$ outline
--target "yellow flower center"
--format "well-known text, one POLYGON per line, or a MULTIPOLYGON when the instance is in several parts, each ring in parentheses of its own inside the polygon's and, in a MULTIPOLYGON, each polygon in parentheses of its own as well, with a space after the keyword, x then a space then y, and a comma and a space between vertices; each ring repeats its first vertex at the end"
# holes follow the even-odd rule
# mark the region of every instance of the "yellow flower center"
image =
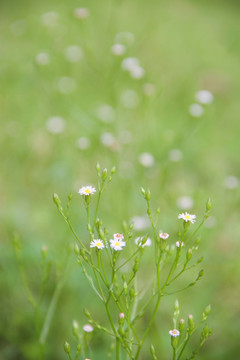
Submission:
POLYGON ((103 245, 99 242, 97 242, 96 245, 98 247, 102 246, 103 245))
POLYGON ((85 193, 90 194, 90 189, 85 189, 85 193))
POLYGON ((116 247, 117 246, 120 246, 120 242, 115 242, 116 247))
POLYGON ((190 216, 189 215, 185 215, 186 220, 187 219, 190 219, 190 216))
POLYGON ((172 333, 174 335, 178 334, 179 333, 175 330, 173 330, 172 333))

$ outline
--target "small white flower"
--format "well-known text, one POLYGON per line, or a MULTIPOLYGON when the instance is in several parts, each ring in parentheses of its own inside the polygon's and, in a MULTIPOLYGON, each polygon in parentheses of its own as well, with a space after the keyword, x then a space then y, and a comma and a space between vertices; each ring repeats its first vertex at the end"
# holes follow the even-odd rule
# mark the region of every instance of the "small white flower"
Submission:
POLYGON ((139 99, 137 93, 133 90, 125 90, 121 95, 121 101, 124 107, 131 109, 133 109, 137 107, 139 102, 139 99))
POLYGON ((169 234, 168 233, 164 233, 160 232, 159 235, 159 237, 165 240, 169 237, 169 234))
POLYGON ((145 71, 141 66, 137 65, 135 66, 133 66, 130 71, 130 74, 132 78, 139 79, 143 78, 145 74, 145 71))
POLYGON ((93 239, 95 240, 91 241, 90 246, 90 248, 96 247, 101 250, 105 247, 103 241, 99 239, 93 239))
POLYGON ((172 337, 176 337, 180 335, 180 332, 176 329, 172 330, 170 330, 169 333, 172 337))
POLYGON ((196 220, 196 215, 192 215, 187 213, 186 211, 184 215, 184 213, 178 215, 178 219, 182 219, 186 222, 190 221, 192 224, 196 221, 195 218, 196 220))
POLYGON ((77 139, 76 144, 77 147, 82 150, 87 150, 85 149, 89 148, 90 144, 90 139, 86 137, 79 137, 81 138, 77 139))
POLYGON ((228 176, 227 178, 226 176, 224 183, 225 183, 225 187, 229 189, 234 189, 238 187, 239 183, 239 181, 237 177, 235 176, 228 176))
POLYGON ((133 229, 136 230, 144 230, 150 227, 151 224, 148 217, 144 215, 142 216, 136 216, 132 218, 130 222, 133 222, 133 229))
POLYGON ((180 243, 182 248, 184 246, 184 242, 177 241, 176 244, 177 247, 180 247, 180 243))
POLYGON ((96 111, 96 116, 102 121, 106 123, 111 123, 115 120, 116 116, 116 112, 114 108, 111 106, 107 104, 102 104, 104 105, 99 106, 96 111))
POLYGON ((93 331, 94 330, 93 326, 92 326, 89 324, 85 324, 83 327, 83 329, 84 331, 89 333, 93 331))
POLYGON ((120 241, 124 239, 124 238, 123 234, 117 233, 113 235, 114 237, 114 239, 120 240, 120 241))
POLYGON ((90 186, 83 186, 85 187, 81 187, 78 192, 81 196, 82 195, 88 196, 93 194, 97 191, 96 190, 94 187, 90 186))
POLYGON ((182 152, 178 149, 172 149, 169 153, 169 160, 173 162, 177 162, 181 160, 182 158, 182 152))
POLYGON ((114 44, 111 48, 111 51, 114 55, 119 56, 123 55, 125 53, 126 49, 126 48, 123 44, 117 43, 118 44, 114 44))
POLYGON ((212 93, 210 91, 206 90, 201 90, 197 92, 195 96, 196 101, 197 101, 202 104, 208 104, 212 103, 214 98, 212 93))
POLYGON ((59 134, 63 132, 65 128, 65 122, 63 118, 59 116, 52 116, 47 120, 46 125, 48 131, 53 134, 59 134))
POLYGON ((76 8, 74 11, 74 16, 79 19, 84 19, 88 17, 89 15, 89 10, 86 8, 76 8))
POLYGON ((152 154, 147 152, 143 152, 145 153, 141 153, 138 157, 138 160, 141 165, 145 167, 151 167, 153 166, 155 162, 154 158, 152 154))
POLYGON ((179 198, 178 198, 177 202, 177 206, 182 209, 184 210, 188 210, 192 208, 194 203, 193 204, 193 199, 189 196, 183 196, 179 198))
POLYGON ((49 11, 51 12, 44 13, 41 17, 41 21, 42 25, 48 27, 52 27, 56 26, 59 18, 59 14, 58 13, 54 11, 49 11))
POLYGON ((44 52, 40 52, 42 53, 37 54, 36 59, 35 59, 37 64, 41 66, 45 66, 45 65, 49 64, 50 60, 50 58, 48 54, 44 52))
POLYGON ((134 57, 128 57, 130 58, 126 58, 122 61, 121 66, 123 70, 128 71, 132 71, 136 66, 140 66, 140 62, 138 58, 134 57))
POLYGON ((78 46, 76 45, 72 45, 65 48, 64 52, 66 59, 70 62, 75 63, 79 61, 83 58, 83 50, 78 46))
POLYGON ((113 250, 118 251, 122 250, 125 245, 126 247, 126 243, 124 241, 116 239, 111 239, 110 242, 110 246, 113 250))
POLYGON ((68 77, 65 76, 60 78, 57 83, 58 89, 62 94, 69 94, 75 91, 76 87, 77 87, 77 83, 76 83, 75 79, 68 77))
POLYGON ((189 108, 189 113, 194 117, 201 117, 203 115, 204 111, 203 107, 199 104, 192 104, 189 108))
POLYGON ((149 238, 148 237, 144 243, 144 237, 137 237, 135 240, 135 244, 143 248, 146 246, 151 246, 151 239, 149 238))
POLYGON ((151 96, 155 95, 156 91, 156 89, 154 85, 150 83, 145 83, 147 84, 144 84, 142 88, 143 92, 146 96, 151 96))

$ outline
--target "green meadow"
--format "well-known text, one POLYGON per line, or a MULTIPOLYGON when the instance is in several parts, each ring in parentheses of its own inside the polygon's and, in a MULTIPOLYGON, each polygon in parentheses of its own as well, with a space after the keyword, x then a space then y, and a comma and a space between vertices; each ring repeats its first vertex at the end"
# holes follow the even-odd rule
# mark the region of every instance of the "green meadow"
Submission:
MULTIPOLYGON (((239 359, 239 329, 240 226, 239 219, 240 193, 239 141, 240 55, 240 3, 236 0, 101 0, 1 1, 0 8, 0 150, 1 154, 0 189, 1 250, 0 259, 0 360, 23 360, 38 359, 38 349, 34 327, 34 315, 25 290, 12 244, 15 233, 22 243, 22 264, 32 292, 37 297, 41 284, 41 249, 45 245, 52 265, 40 312, 40 325, 44 319, 56 285, 64 270, 66 256, 69 252, 71 270, 61 290, 46 340, 44 360, 67 359, 62 346, 67 339, 73 346, 72 321, 77 320, 81 328, 87 321, 83 310, 86 306, 94 316, 104 323, 105 315, 77 263, 73 248, 75 240, 52 201, 53 192, 58 194, 65 209, 70 192, 73 196, 69 214, 75 229, 83 241, 88 241, 87 223, 83 201, 78 192, 79 188, 86 185, 97 186, 96 163, 109 170, 116 165, 116 172, 103 194, 99 215, 111 234, 123 232, 123 221, 134 224, 133 237, 147 235, 151 238, 151 229, 146 219, 146 207, 140 188, 150 188, 152 209, 161 208, 158 229, 170 233, 168 243, 174 246, 180 226, 178 214, 186 211, 197 216, 196 228, 204 213, 206 201, 210 197, 212 204, 211 214, 201 230, 200 254, 203 258, 204 277, 193 287, 184 292, 164 298, 143 351, 141 360, 150 359, 149 344, 154 342, 158 358, 163 360, 172 359, 171 344, 168 332, 172 327, 172 315, 175 299, 179 300, 181 315, 186 318, 191 313, 198 319, 206 306, 211 303, 212 310, 208 321, 214 332, 199 353, 198 360, 212 360, 239 359)), ((107 359, 109 345, 108 337, 97 331, 91 334, 91 360, 107 359)), ((139 283, 146 287, 151 276, 151 254, 146 251, 139 283)), ((92 206, 96 205, 97 197, 92 196, 92 206)), ((194 339, 189 345, 189 354, 195 343, 194 339)), ((187 273, 187 278, 190 282, 193 274, 187 273)), ((139 326, 144 329, 144 318, 139 326)))

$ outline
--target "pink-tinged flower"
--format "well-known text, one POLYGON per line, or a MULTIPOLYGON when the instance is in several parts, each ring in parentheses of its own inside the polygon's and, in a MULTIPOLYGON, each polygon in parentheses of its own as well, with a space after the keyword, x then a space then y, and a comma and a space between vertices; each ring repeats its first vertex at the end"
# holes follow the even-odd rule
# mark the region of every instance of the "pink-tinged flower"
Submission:
POLYGON ((176 329, 172 330, 170 330, 169 333, 172 337, 176 337, 180 335, 180 332, 176 329))
POLYGON ((161 233, 160 231, 159 236, 159 237, 165 240, 169 237, 169 234, 167 233, 161 233))
POLYGON ((181 247, 179 246, 183 247, 184 246, 184 242, 177 241, 176 244, 177 247, 181 247))
POLYGON ((124 239, 124 238, 123 234, 117 233, 113 235, 114 237, 114 239, 120 240, 120 241, 124 239))
POLYGON ((97 191, 96 190, 94 187, 90 186, 83 186, 85 187, 81 187, 78 192, 81 196, 82 195, 88 196, 93 194, 97 191))
POLYGON ((151 239, 149 238, 146 239, 145 237, 137 237, 135 240, 135 244, 143 248, 146 246, 151 246, 151 239), (146 240, 146 241, 143 240, 147 239, 146 240))
POLYGON ((184 215, 184 213, 178 215, 178 219, 182 219, 186 222, 190 222, 189 221, 193 224, 196 220, 194 219, 196 219, 196 215, 192 215, 187 213, 186 211, 184 215))
POLYGON ((93 332, 94 329, 92 325, 88 324, 86 324, 83 326, 83 330, 88 333, 93 332))
POLYGON ((110 246, 113 250, 118 251, 122 250, 125 245, 126 247, 126 242, 125 242, 121 240, 115 239, 111 239, 110 242, 110 246))
POLYGON ((96 247, 101 250, 105 247, 103 241, 99 239, 93 239, 95 240, 91 241, 90 246, 90 248, 96 247))

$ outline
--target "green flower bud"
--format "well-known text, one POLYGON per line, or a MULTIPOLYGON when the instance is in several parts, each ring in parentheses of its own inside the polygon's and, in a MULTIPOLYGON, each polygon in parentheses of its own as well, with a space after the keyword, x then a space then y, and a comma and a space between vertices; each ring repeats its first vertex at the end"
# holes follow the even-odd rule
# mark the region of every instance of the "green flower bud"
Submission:
POLYGON ((64 351, 68 354, 70 354, 71 348, 70 349, 70 344, 67 342, 65 342, 64 347, 64 351))
POLYGON ((153 359, 153 360, 157 360, 155 349, 153 345, 154 344, 151 344, 150 349, 153 359))
POLYGON ((187 261, 190 261, 192 257, 192 249, 188 249, 186 256, 187 261))
POLYGON ((197 264, 201 263, 204 259, 203 255, 202 257, 201 257, 197 260, 197 264))
POLYGON ((150 190, 148 188, 145 194, 145 198, 148 202, 150 200, 151 196, 150 190))
POLYGON ((75 243, 74 247, 74 251, 76 255, 79 255, 80 254, 80 250, 79 247, 77 243, 75 243))
POLYGON ((56 205, 58 208, 61 207, 61 202, 59 197, 55 192, 53 195, 53 200, 56 205))
POLYGON ((75 337, 77 337, 79 334, 79 325, 77 321, 75 320, 73 320, 72 328, 72 332, 75 337))
POLYGON ((202 315, 202 321, 205 321, 206 320, 208 316, 211 311, 211 305, 208 305, 205 309, 202 315))
POLYGON ((47 246, 44 245, 44 247, 43 245, 41 251, 43 259, 46 259, 48 250, 47 246))
POLYGON ((202 276, 203 278, 204 272, 203 268, 202 270, 199 271, 201 272, 199 272, 197 280, 199 280, 202 276))
POLYGON ((84 311, 85 316, 90 319, 91 319, 91 316, 89 311, 85 308, 84 311))
POLYGON ((102 179, 104 182, 107 178, 108 174, 108 171, 105 167, 102 171, 102 179))
POLYGON ((180 333, 183 333, 185 326, 185 322, 183 318, 182 317, 179 321, 179 327, 180 333))
POLYGON ((97 162, 96 167, 97 174, 99 175, 100 170, 100 166, 99 162, 97 162))
POLYGON ((194 329, 194 320, 192 315, 190 314, 188 317, 188 329, 189 333, 192 333, 194 329))
POLYGON ((144 188, 142 186, 141 188, 141 192, 144 197, 146 193, 146 192, 144 188))
POLYGON ((69 201, 73 200, 72 199, 72 195, 73 197, 72 193, 69 193, 68 198, 69 201))
POLYGON ((210 210, 212 206, 211 200, 209 197, 206 204, 206 211, 210 211, 210 210))
POLYGON ((115 174, 116 170, 116 166, 113 166, 111 170, 111 175, 115 174))

